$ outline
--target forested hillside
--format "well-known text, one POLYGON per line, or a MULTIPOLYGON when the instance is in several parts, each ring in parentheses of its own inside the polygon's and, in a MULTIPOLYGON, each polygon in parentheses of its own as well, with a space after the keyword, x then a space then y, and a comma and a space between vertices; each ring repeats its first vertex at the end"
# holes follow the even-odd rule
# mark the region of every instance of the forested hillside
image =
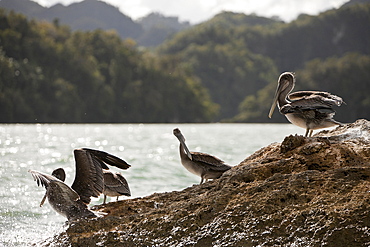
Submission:
MULTIPOLYGON (((316 16, 301 15, 295 21, 287 23, 274 19, 228 12, 221 13, 208 21, 179 32, 159 46, 156 50, 149 51, 137 46, 133 39, 122 40, 116 31, 74 31, 56 21, 51 23, 29 20, 22 15, 0 10, 0 122, 209 122, 220 121, 243 122, 288 122, 281 114, 274 114, 272 121, 267 116, 280 72, 293 71, 297 75, 296 90, 315 90, 326 91, 342 96, 346 104, 337 109, 336 119, 343 122, 351 122, 358 118, 369 118, 370 94, 370 3, 356 4, 352 1, 341 8, 324 12, 316 16)), ((161 22, 161 16, 153 16, 143 22, 149 25, 154 20, 161 22)))
MULTIPOLYGON (((279 74, 285 71, 296 71, 297 79, 296 89, 326 90, 341 95, 348 104, 338 110, 338 118, 344 121, 352 121, 360 117, 370 117, 368 105, 370 98, 367 91, 360 90, 366 88, 370 88, 370 66, 367 62, 370 54, 370 4, 353 4, 336 10, 327 11, 317 16, 302 15, 296 20, 290 23, 284 23, 260 17, 226 12, 220 14, 211 20, 179 33, 171 40, 161 45, 158 51, 162 54, 170 54, 180 57, 194 72, 200 79, 203 85, 209 89, 212 100, 220 105, 220 114, 216 120, 247 122, 264 122, 271 121, 267 117, 279 74)), ((284 118, 275 114, 273 121, 286 121, 284 118)))
POLYGON ((187 66, 191 67, 195 74, 200 78, 203 85, 209 89, 212 99, 220 105, 220 114, 216 120, 234 117, 238 112, 238 106, 247 94, 253 93, 266 86, 270 81, 274 79, 278 72, 275 64, 272 59, 265 55, 252 52, 245 39, 257 32, 259 34, 266 29, 273 28, 282 24, 281 22, 257 16, 247 16, 243 14, 237 14, 230 12, 224 12, 211 19, 211 20, 179 33, 172 39, 166 42, 159 47, 159 53, 175 55, 181 58, 187 66))
POLYGON ((132 40, 122 41, 116 32, 106 32, 99 30, 87 32, 71 32, 68 27, 44 22, 29 21, 22 15, 0 9, 0 122, 207 122, 213 120, 217 112, 217 105, 211 102, 207 91, 191 73, 174 59, 169 56, 156 57, 149 53, 139 51, 132 40))

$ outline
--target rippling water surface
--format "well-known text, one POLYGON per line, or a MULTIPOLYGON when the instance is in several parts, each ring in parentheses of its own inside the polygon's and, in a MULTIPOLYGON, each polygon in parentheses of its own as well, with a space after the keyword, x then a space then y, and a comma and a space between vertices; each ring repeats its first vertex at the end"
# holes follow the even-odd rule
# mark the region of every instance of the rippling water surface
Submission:
MULTIPOLYGON (((178 127, 184 133, 189 150, 209 153, 222 159, 230 165, 236 165, 258 149, 273 142, 281 142, 286 135, 293 134, 304 134, 304 130, 289 124, 79 124, 43 124, 31 125, 16 124, 12 125, 0 125, 0 224, 0 246, 26 246, 49 238, 63 230, 66 219, 53 211, 47 201, 42 208, 38 206, 45 192, 44 188, 38 186, 27 171, 31 169, 51 173, 53 169, 60 167, 65 168, 67 175, 66 184, 71 185, 74 178, 74 168, 73 148, 88 147, 105 151, 122 158, 132 165, 130 169, 121 171, 128 181, 132 194, 131 198, 144 196, 157 192, 180 190, 200 182, 200 178, 186 171, 180 162, 178 148, 179 143, 177 139, 172 133, 173 128, 178 127)), ((92 205, 102 203, 102 198, 93 198, 92 205)))

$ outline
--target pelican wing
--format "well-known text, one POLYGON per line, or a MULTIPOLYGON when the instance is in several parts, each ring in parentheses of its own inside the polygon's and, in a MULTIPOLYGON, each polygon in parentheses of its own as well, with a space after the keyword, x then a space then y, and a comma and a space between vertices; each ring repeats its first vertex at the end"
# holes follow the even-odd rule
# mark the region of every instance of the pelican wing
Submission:
MULTIPOLYGON (((122 159, 110 154, 103 151, 96 150, 85 148, 82 149, 84 150, 95 156, 99 162, 103 163, 103 162, 109 165, 114 166, 121 169, 127 169, 132 166, 130 165, 125 161, 123 160, 122 159)), ((102 167, 105 169, 110 169, 104 164, 102 164, 102 167)))
POLYGON ((92 153, 86 150, 82 149, 75 149, 74 154, 76 166, 76 172, 74 181, 71 187, 80 195, 81 199, 84 203, 89 204, 91 200, 90 197, 98 197, 102 193, 104 184, 102 168, 102 162, 95 157, 92 153))
POLYGON ((103 169, 104 175, 104 183, 107 188, 107 189, 112 190, 120 194, 128 196, 131 196, 131 192, 130 191, 129 186, 125 178, 119 173, 113 173, 109 171, 104 171, 103 169))
POLYGON ((82 201, 87 204, 91 201, 90 197, 98 197, 103 191, 104 182, 103 173, 103 169, 110 169, 106 164, 112 165, 122 169, 126 169, 130 167, 125 161, 115 156, 109 154, 105 152, 86 148, 74 150, 74 154, 76 163, 76 172, 75 179, 72 185, 72 189, 74 189, 80 196, 82 201))
POLYGON ((296 104, 298 105, 289 104, 287 104, 280 108, 280 112, 283 114, 294 113, 303 113, 305 112, 309 115, 306 115, 306 117, 314 118, 319 116, 315 115, 317 114, 329 117, 329 118, 335 115, 335 111, 330 107, 310 105, 302 105, 296 104), (313 113, 309 114, 306 112, 311 111, 313 113))
POLYGON ((299 92, 295 92, 288 95, 288 98, 293 101, 291 104, 294 105, 294 104, 315 106, 320 107, 324 106, 325 107, 339 106, 344 102, 342 98, 338 96, 331 94, 327 92, 315 91, 297 91, 299 92))
POLYGON ((58 195, 58 202, 59 200, 61 204, 65 203, 69 201, 77 201, 80 197, 76 192, 63 182, 58 180, 52 180, 54 181, 50 181, 49 186, 50 184, 50 193, 58 195))
POLYGON ((47 189, 49 185, 50 182, 54 180, 58 180, 58 181, 60 180, 51 175, 41 172, 39 172, 34 170, 30 170, 27 172, 30 172, 32 176, 37 183, 38 186, 40 186, 40 185, 46 188, 47 189))
POLYGON ((49 183, 49 188, 47 193, 49 202, 53 209, 60 214, 65 216, 69 220, 74 220, 85 217, 94 217, 96 216, 92 211, 88 210, 87 205, 80 200, 80 196, 76 192, 63 182, 58 180, 54 180, 49 183))
POLYGON ((232 167, 228 166, 230 165, 225 164, 225 162, 220 159, 216 157, 205 153, 195 152, 191 152, 191 154, 194 162, 195 161, 200 162, 206 164, 204 165, 210 166, 213 168, 211 169, 220 170, 227 170, 232 167))

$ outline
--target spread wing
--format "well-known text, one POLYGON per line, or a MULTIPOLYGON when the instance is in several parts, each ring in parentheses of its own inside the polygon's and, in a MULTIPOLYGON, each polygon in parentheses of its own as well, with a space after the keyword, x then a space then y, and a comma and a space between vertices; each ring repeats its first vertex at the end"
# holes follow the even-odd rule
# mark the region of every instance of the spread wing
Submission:
POLYGON ((210 167, 215 170, 219 170, 222 171, 227 170, 231 168, 232 167, 226 164, 225 163, 225 162, 220 159, 216 157, 205 153, 195 152, 191 152, 192 158, 193 161, 197 161, 198 162, 203 163, 207 166, 210 167))
POLYGON ((76 170, 75 177, 72 187, 80 196, 82 201, 87 204, 89 204, 92 196, 97 197, 102 193, 103 187, 103 181, 102 162, 97 159, 89 152, 83 149, 75 149, 74 152, 76 170))
POLYGON ((34 170, 30 170, 27 172, 30 172, 32 176, 37 183, 38 186, 42 186, 46 189, 48 189, 49 183, 52 181, 56 180, 60 181, 57 178, 51 175, 41 172, 39 172, 34 170))
POLYGON ((112 165, 122 169, 126 169, 130 167, 126 162, 119 158, 102 151, 95 150, 84 148, 74 150, 74 153, 76 165, 76 172, 75 179, 72 185, 72 189, 76 191, 79 194, 82 201, 87 204, 91 201, 90 197, 99 197, 103 190, 104 182, 103 173, 102 169, 110 169, 106 164, 112 165))
POLYGON ((113 172, 103 170, 104 174, 104 181, 105 185, 109 190, 114 191, 120 194, 128 196, 131 196, 131 194, 129 186, 125 178, 119 173, 111 173, 113 172))
POLYGON ((127 169, 132 166, 130 165, 125 161, 120 158, 110 154, 103 151, 96 150, 85 148, 81 149, 84 150, 87 152, 88 152, 97 158, 99 162, 104 163, 102 164, 102 168, 106 169, 110 169, 104 164, 105 163, 109 165, 114 166, 121 169, 127 169))
POLYGON ((53 194, 58 196, 52 197, 59 201, 57 202, 60 204, 66 203, 64 202, 68 201, 76 201, 80 198, 78 194, 72 189, 62 181, 52 175, 47 174, 45 173, 32 170, 29 170, 35 181, 37 182, 38 186, 44 186, 47 191, 40 204, 40 208, 43 205, 48 194, 53 194))

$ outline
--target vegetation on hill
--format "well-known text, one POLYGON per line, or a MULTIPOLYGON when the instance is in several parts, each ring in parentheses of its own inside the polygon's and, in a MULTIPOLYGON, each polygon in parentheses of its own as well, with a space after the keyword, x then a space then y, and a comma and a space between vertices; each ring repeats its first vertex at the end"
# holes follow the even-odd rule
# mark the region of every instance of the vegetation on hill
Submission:
MULTIPOLYGON (((137 46, 138 41, 143 42, 140 38, 123 40, 116 31, 97 29, 90 31, 74 31, 56 19, 51 23, 28 20, 24 16, 3 10, 0 13, 0 105, 3 109, 0 122, 197 122, 220 121, 245 122, 286 122, 286 118, 275 113, 272 120, 267 117, 279 74, 285 71, 296 71, 297 81, 295 90, 314 90, 327 91, 341 96, 347 104, 338 109, 336 119, 347 123, 359 118, 368 118, 370 99, 367 93, 370 86, 370 3, 360 4, 353 0, 354 4, 349 4, 337 9, 327 11, 316 16, 301 15, 294 22, 288 23, 273 19, 224 11, 205 23, 186 28, 179 24, 177 18, 168 18, 155 13, 139 21, 145 30, 154 30, 158 36, 150 35, 152 41, 162 44, 150 52, 137 46), (173 28, 171 32, 161 29, 162 25, 173 28), (166 34, 167 39, 161 43, 166 34)), ((96 0, 82 1, 94 4, 96 0)))
POLYGON ((135 43, 131 40, 122 41, 115 32, 106 32, 99 30, 88 32, 71 32, 68 27, 44 22, 28 21, 23 15, 10 13, 0 10, 0 107, 2 111, 0 122, 204 122, 211 121, 217 112, 217 106, 210 101, 207 91, 191 73, 174 59, 169 56, 158 58, 146 52, 141 52, 135 48, 135 43))
MULTIPOLYGON (((227 12, 221 13, 211 20, 179 33, 172 39, 160 46, 159 50, 160 54, 169 54, 178 56, 193 69, 195 74, 200 78, 203 85, 209 89, 212 100, 220 105, 220 114, 216 120, 247 122, 264 122, 269 121, 267 115, 273 96, 279 74, 285 71, 292 71, 297 72, 298 81, 296 89, 307 89, 307 82, 300 77, 306 78, 308 73, 312 73, 312 77, 320 72, 311 69, 307 64, 316 61, 318 69, 322 66, 337 68, 330 71, 331 74, 320 80, 320 84, 316 84, 310 89, 317 90, 325 90, 343 96, 344 100, 352 99, 354 94, 360 102, 367 102, 367 94, 357 92, 358 87, 353 87, 353 83, 361 83, 369 87, 370 64, 355 63, 353 59, 348 60, 347 53, 355 53, 364 61, 370 54, 370 4, 361 4, 328 11, 316 16, 301 15, 297 20, 287 24, 265 18, 227 12), (345 60, 353 65, 350 71, 343 68, 344 64, 339 62, 345 60), (338 90, 337 82, 343 82, 342 90, 338 90), (363 71, 363 73, 353 75, 353 71, 363 71)), ((360 117, 368 117, 366 105, 354 102, 339 110, 345 121, 352 121, 360 117)), ((280 117, 276 117, 272 121, 287 121, 280 117)))
POLYGON ((138 44, 142 46, 149 47, 154 47, 159 45, 167 39, 171 38, 174 34, 182 30, 190 27, 190 22, 180 22, 178 17, 166 17, 159 13, 152 13, 138 20, 141 25, 144 31, 137 40, 138 44))
POLYGON ((278 73, 275 65, 271 59, 267 56, 251 52, 240 32, 246 28, 252 32, 265 26, 281 23, 266 18, 254 16, 246 16, 243 14, 236 14, 229 12, 223 12, 211 20, 179 33, 172 39, 160 46, 159 51, 162 54, 170 54, 180 56, 184 63, 188 65, 201 80, 203 85, 209 89, 213 101, 221 106, 218 120, 235 116, 238 112, 238 106, 240 103, 249 92, 254 92, 266 86, 274 77, 278 73))

